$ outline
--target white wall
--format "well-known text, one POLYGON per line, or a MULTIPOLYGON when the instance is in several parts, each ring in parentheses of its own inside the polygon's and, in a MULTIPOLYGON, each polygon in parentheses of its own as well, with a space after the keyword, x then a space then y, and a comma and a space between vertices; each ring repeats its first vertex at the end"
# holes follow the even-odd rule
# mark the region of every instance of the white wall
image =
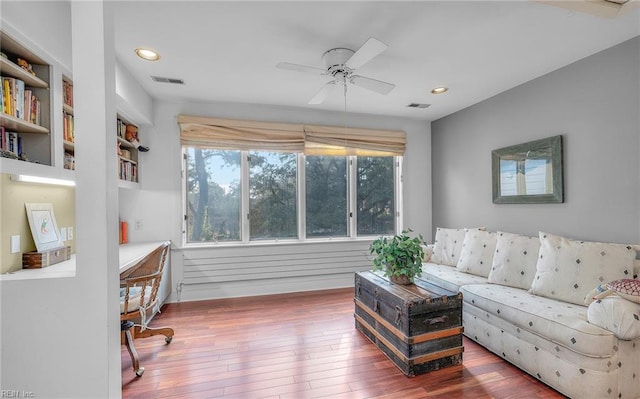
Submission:
POLYGON ((39 46, 41 51, 45 51, 67 70, 72 70, 71 27, 70 1, 27 1, 1 0, 0 5, 0 12, 3 22, 8 22, 11 28, 16 28, 39 46))
MULTIPOLYGON (((181 245, 182 237, 181 160, 177 114, 183 114, 297 123, 340 125, 345 123, 345 113, 319 111, 310 109, 249 104, 223 103, 175 103, 156 101, 154 127, 141 127, 141 136, 150 138, 149 144, 151 151, 142 155, 141 178, 143 190, 120 190, 120 216, 130 222, 136 219, 143 220, 143 231, 130 230, 131 242, 143 239, 170 239, 176 244, 181 245)), ((431 240, 431 200, 430 125, 426 122, 406 119, 359 114, 348 114, 346 120, 348 126, 404 130, 407 134, 408 143, 404 166, 404 226, 424 234, 427 240, 431 240)), ((172 278, 174 292, 177 284, 183 279, 182 250, 172 251, 172 278)), ((190 299, 212 298, 219 296, 237 296, 238 290, 208 290, 198 287, 199 293, 190 299)), ((317 281, 313 286, 317 288, 327 288, 352 284, 352 279, 332 277, 317 281)), ((272 292, 294 291, 303 286, 297 280, 289 285, 274 287, 272 292)), ((252 292, 245 291, 245 295, 266 293, 262 287, 252 292)), ((176 300, 175 291, 169 299, 176 300)), ((186 287, 183 297, 189 297, 186 287)))
POLYGON ((119 324, 118 277, 116 161, 114 155, 112 134, 115 130, 115 70, 112 19, 105 11, 101 2, 74 2, 70 8, 68 3, 57 2, 27 3, 2 2, 2 17, 23 34, 35 41, 69 70, 74 69, 75 120, 78 131, 76 153, 76 277, 67 278, 15 281, 2 281, 1 286, 0 389, 31 393, 38 398, 101 398, 121 396, 119 324), (72 46, 74 50, 73 69, 70 56, 72 46))
POLYGON ((432 123, 433 201, 434 227, 486 226, 490 230, 500 230, 535 235, 540 230, 580 239, 628 243, 640 241, 639 125, 640 38, 636 38, 591 56, 432 123), (491 150, 559 134, 564 138, 564 164, 565 202, 561 204, 492 204, 491 150))

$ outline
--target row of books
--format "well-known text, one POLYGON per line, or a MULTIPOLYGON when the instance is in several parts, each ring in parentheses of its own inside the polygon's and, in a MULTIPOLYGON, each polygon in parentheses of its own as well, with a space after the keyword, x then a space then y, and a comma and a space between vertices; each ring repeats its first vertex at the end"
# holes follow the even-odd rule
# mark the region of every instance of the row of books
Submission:
POLYGON ((117 119, 117 134, 119 138, 125 139, 127 122, 126 123, 120 119, 117 119))
POLYGON ((73 108, 73 87, 72 83, 66 80, 63 80, 63 100, 64 104, 69 106, 73 108))
POLYGON ((63 111, 63 140, 70 142, 75 142, 74 127, 74 116, 63 111))
POLYGON ((134 182, 138 182, 137 169, 137 165, 122 159, 119 159, 120 167, 120 172, 119 179, 134 182))
POLYGON ((2 83, 0 86, 0 98, 2 98, 0 110, 3 113, 35 124, 40 125, 40 102, 30 89, 26 88, 23 80, 10 77, 1 77, 2 83))
POLYGON ((5 127, 0 127, 0 149, 15 154, 18 158, 22 153, 22 139, 17 132, 10 132, 5 130, 5 127))

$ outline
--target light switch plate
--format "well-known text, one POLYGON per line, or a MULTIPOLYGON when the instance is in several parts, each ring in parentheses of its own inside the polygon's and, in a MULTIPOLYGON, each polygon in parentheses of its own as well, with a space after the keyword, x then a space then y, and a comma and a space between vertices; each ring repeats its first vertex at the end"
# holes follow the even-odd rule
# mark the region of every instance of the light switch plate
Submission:
POLYGON ((67 240, 67 228, 63 227, 60 230, 60 234, 62 242, 67 240))
POLYGON ((20 251, 20 235, 13 235, 15 236, 11 236, 11 253, 19 253, 20 251))
POLYGON ((71 226, 69 227, 67 227, 67 236, 68 240, 73 240, 74 238, 74 234, 73 227, 71 226))

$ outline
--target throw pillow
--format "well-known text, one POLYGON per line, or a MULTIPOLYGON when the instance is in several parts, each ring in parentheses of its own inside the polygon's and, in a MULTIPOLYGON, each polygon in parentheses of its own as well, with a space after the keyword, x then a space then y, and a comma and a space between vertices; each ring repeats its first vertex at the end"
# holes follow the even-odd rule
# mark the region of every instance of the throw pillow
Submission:
POLYGON ((456 266, 464 239, 465 233, 464 229, 437 228, 434 241, 433 253, 431 257, 431 262, 451 266, 456 266))
MULTIPOLYGON (((464 229, 437 228, 434 243, 433 254, 430 261, 434 263, 452 266, 456 266, 459 259, 462 248, 462 246, 466 233, 464 229)), ((470 230, 484 230, 481 228, 476 228, 470 230)))
POLYGON ((540 231, 539 236, 541 245, 538 260, 536 266, 536 274, 531 286, 531 293, 538 295, 584 306, 585 299, 593 287, 599 284, 623 278, 633 273, 633 265, 636 254, 635 250, 629 245, 593 242, 576 241, 546 233, 540 231))
POLYGON ((489 275, 496 246, 496 233, 473 229, 465 229, 466 231, 459 259, 456 266, 459 271, 484 277, 489 275))
POLYGON ((540 245, 540 240, 536 237, 532 237, 510 233, 498 231, 496 248, 490 272, 488 278, 488 282, 512 287, 525 289, 529 289, 536 273, 536 267, 540 245))

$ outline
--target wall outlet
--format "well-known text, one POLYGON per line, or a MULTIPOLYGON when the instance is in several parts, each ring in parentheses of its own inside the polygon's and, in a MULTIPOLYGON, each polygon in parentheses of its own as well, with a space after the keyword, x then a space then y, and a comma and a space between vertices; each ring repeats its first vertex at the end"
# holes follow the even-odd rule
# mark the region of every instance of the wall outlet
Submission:
POLYGON ((62 242, 63 241, 67 241, 67 228, 64 227, 60 229, 60 234, 62 242))
POLYGON ((68 240, 73 240, 74 238, 74 234, 73 227, 69 226, 71 227, 67 227, 67 234, 68 240))
POLYGON ((139 220, 135 220, 135 230, 142 230, 143 228, 143 220, 137 219, 139 220))
POLYGON ((19 253, 20 251, 20 235, 13 235, 15 236, 11 236, 11 253, 19 253))

